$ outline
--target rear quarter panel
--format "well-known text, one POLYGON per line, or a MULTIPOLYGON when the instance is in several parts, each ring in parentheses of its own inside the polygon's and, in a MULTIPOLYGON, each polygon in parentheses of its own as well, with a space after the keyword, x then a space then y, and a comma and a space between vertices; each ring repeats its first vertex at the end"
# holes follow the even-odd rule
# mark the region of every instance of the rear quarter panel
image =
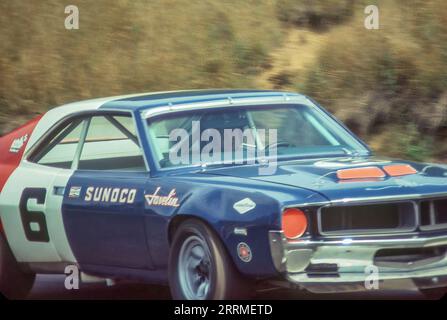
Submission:
MULTIPOLYGON (((24 125, 5 135, 0 138, 0 195, 6 183, 12 174, 19 165, 22 159, 26 147, 32 134, 34 129, 42 117, 38 116, 24 125)), ((0 233, 4 234, 1 218, 1 201, 0 204, 0 233)))
POLYGON ((24 125, 4 136, 0 137, 0 192, 13 172, 19 165, 23 156, 24 151, 30 139, 34 129, 42 116, 38 116, 24 125))

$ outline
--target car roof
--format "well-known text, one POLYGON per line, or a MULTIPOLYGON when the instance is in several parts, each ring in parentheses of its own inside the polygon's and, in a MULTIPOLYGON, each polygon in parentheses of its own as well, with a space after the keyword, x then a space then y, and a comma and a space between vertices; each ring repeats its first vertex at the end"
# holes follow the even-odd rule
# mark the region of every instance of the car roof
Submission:
POLYGON ((111 100, 103 104, 100 108, 124 110, 143 110, 166 105, 175 104, 179 104, 199 102, 227 99, 248 98, 282 96, 286 95, 291 96, 298 96, 299 94, 290 92, 271 90, 256 90, 212 89, 210 90, 193 90, 162 92, 158 92, 129 96, 111 100))
POLYGON ((69 103, 52 109, 47 112, 36 127, 32 136, 28 144, 29 147, 55 124, 61 119, 72 114, 81 112, 99 110, 109 110, 138 112, 162 106, 185 104, 203 103, 217 101, 227 99, 252 99, 257 101, 261 98, 280 97, 302 97, 302 95, 295 93, 282 91, 270 90, 232 89, 212 89, 210 90, 190 90, 178 91, 158 92, 134 94, 86 100, 69 103))

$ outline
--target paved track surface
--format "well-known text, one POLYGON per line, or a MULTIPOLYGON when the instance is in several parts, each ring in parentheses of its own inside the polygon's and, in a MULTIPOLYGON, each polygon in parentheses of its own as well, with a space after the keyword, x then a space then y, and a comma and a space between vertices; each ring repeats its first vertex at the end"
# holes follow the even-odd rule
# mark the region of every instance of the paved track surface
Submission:
MULTIPOLYGON (((66 290, 64 284, 65 276, 61 275, 38 275, 35 285, 28 299, 37 300, 44 299, 81 300, 107 300, 111 299, 164 300, 171 298, 168 287, 135 284, 117 284, 113 286, 108 286, 104 283, 81 283, 79 290, 66 290)), ((416 290, 400 289, 392 288, 381 291, 370 291, 362 293, 336 294, 312 294, 297 290, 275 289, 267 289, 260 291, 256 294, 256 299, 262 300, 265 299, 297 299, 301 300, 318 299, 339 299, 343 300, 356 299, 423 299, 424 297, 416 290)))

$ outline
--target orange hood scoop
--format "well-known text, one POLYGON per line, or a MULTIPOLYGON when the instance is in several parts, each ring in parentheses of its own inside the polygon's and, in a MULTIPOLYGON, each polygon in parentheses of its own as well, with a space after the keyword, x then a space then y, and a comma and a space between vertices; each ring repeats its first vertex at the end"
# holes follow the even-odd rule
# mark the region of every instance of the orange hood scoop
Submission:
POLYGON ((384 178, 385 176, 385 172, 378 167, 361 167, 359 168, 341 169, 337 171, 337 175, 338 179, 342 180, 361 179, 371 179, 384 178))

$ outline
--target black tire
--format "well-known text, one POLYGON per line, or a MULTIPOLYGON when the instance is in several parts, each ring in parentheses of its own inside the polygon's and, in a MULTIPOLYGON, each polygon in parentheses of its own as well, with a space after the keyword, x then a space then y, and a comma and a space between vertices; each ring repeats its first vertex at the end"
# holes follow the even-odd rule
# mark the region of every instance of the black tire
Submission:
POLYGON ((35 274, 26 273, 21 270, 10 249, 8 244, 3 235, 0 235, 0 293, 9 299, 22 299, 26 298, 34 283, 35 278, 35 274))
POLYGON ((176 300, 193 300, 195 299, 216 300, 243 299, 248 298, 251 292, 251 281, 244 279, 236 269, 224 246, 217 235, 204 223, 195 219, 191 219, 182 223, 176 231, 172 242, 169 259, 169 281, 172 298, 176 300), (188 290, 191 286, 185 285, 186 270, 196 270, 199 266, 195 268, 189 268, 183 263, 185 254, 185 246, 188 246, 191 241, 197 241, 196 247, 202 245, 208 255, 205 264, 205 269, 209 269, 208 277, 204 271, 204 278, 208 278, 207 293, 200 296, 189 294, 192 290, 188 290))

